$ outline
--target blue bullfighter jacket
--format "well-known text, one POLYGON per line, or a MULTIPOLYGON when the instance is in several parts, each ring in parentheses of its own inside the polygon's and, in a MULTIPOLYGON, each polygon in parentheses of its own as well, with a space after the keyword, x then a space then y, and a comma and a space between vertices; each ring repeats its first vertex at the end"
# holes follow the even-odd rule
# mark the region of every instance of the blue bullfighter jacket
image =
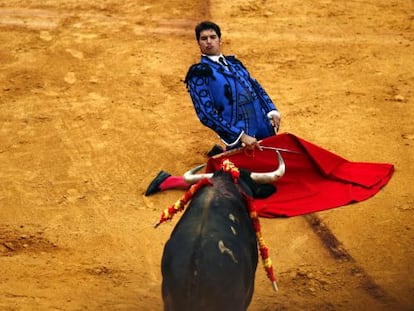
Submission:
POLYGON ((229 147, 235 147, 240 145, 240 137, 244 133, 254 137, 259 140, 275 134, 274 129, 267 114, 271 111, 277 110, 273 102, 257 80, 250 76, 249 72, 241 62, 233 56, 225 56, 229 70, 225 69, 223 65, 215 62, 206 56, 202 56, 200 62, 191 66, 189 69, 184 82, 190 95, 197 115, 202 124, 210 128, 217 133, 223 142, 229 147))

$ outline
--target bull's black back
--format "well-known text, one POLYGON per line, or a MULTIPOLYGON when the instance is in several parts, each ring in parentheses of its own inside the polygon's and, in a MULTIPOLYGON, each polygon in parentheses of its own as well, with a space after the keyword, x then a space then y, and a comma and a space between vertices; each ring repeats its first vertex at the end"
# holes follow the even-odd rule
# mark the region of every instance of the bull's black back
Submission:
MULTIPOLYGON (((165 247, 162 260, 163 283, 162 288, 165 310, 245 310, 251 301, 258 258, 256 237, 247 211, 246 202, 241 193, 239 188, 227 174, 220 174, 212 179, 213 184, 204 187, 196 193, 187 209, 173 231, 170 238, 165 247)), ((239 184, 243 185, 244 181, 240 179, 239 184)), ((251 191, 246 189, 242 191, 251 191)))

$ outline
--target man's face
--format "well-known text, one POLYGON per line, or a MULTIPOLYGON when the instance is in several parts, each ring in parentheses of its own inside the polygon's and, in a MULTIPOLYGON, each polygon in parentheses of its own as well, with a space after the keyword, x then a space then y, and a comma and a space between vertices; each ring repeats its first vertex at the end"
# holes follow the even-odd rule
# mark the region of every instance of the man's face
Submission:
POLYGON ((198 42, 200 49, 203 54, 210 55, 220 55, 221 53, 221 40, 218 36, 214 30, 210 29, 206 30, 204 30, 200 32, 200 37, 198 42))

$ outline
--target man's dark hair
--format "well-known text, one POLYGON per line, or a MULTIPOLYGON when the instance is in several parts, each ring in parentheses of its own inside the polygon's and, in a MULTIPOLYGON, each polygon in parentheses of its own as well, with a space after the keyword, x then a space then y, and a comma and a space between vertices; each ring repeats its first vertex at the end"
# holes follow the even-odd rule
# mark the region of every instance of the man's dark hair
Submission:
POLYGON ((221 38, 221 32, 220 27, 216 24, 210 21, 204 21, 200 23, 195 27, 195 32, 197 41, 199 41, 200 37, 200 33, 205 30, 214 30, 219 38, 221 38))

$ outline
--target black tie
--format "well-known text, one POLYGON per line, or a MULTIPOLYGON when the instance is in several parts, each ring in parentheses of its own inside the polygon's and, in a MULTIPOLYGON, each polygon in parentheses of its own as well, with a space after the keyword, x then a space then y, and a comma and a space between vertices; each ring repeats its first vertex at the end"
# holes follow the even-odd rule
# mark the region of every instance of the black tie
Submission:
POLYGON ((219 59, 218 59, 221 64, 227 68, 228 68, 228 65, 225 63, 224 58, 225 57, 220 56, 219 59))

